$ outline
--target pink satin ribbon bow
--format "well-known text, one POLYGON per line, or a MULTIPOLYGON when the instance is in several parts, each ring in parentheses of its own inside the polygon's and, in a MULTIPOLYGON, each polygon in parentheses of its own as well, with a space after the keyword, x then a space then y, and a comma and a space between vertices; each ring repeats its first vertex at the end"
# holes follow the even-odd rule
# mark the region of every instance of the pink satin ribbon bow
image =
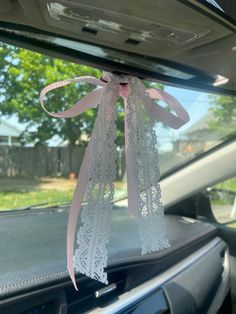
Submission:
MULTIPOLYGON (((98 106, 101 102, 104 93, 108 93, 108 101, 116 102, 121 96, 125 104, 125 114, 128 114, 127 102, 131 92, 130 81, 131 76, 120 76, 104 72, 101 80, 88 76, 75 78, 57 82, 49 85, 42 90, 40 96, 40 101, 43 108, 50 116, 60 118, 69 118, 77 116, 89 109, 98 106), (70 108, 64 112, 52 113, 45 108, 43 100, 48 91, 65 86, 73 82, 87 83, 100 87, 95 89, 81 99, 70 108)), ((150 89, 146 89, 145 102, 146 110, 155 118, 172 128, 177 129, 189 121, 189 116, 186 111, 174 97, 162 90, 150 89), (176 115, 162 107, 153 101, 154 99, 164 101, 176 115)), ((74 242, 77 220, 80 213, 80 210, 89 180, 89 174, 88 170, 91 162, 92 153, 90 143, 89 143, 81 166, 76 187, 74 193, 71 208, 69 214, 67 233, 67 268, 72 281, 77 290, 75 277, 73 257, 74 249, 74 242)), ((137 207, 137 199, 135 199, 134 180, 132 165, 132 158, 129 146, 129 138, 127 128, 127 118, 125 121, 125 145, 126 161, 127 177, 128 199, 128 208, 134 213, 137 207)))

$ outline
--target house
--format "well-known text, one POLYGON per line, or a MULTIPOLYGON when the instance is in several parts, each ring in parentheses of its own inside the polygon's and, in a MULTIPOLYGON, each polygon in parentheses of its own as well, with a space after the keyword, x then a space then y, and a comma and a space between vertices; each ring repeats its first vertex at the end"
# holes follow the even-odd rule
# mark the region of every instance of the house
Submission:
POLYGON ((0 146, 18 146, 20 145, 20 141, 19 138, 22 131, 12 123, 9 122, 4 119, 0 119, 0 146))
POLYGON ((199 145, 203 151, 207 150, 218 144, 221 137, 221 134, 219 134, 219 131, 210 127, 211 123, 215 120, 214 116, 212 112, 208 112, 207 114, 195 123, 189 128, 185 131, 185 136, 187 136, 188 140, 198 147, 198 151, 199 150, 199 145))
POLYGON ((183 138, 179 141, 176 141, 175 145, 177 150, 178 151, 183 154, 188 154, 190 155, 208 150, 217 145, 220 141, 221 136, 217 130, 213 130, 210 126, 212 121, 214 121, 214 117, 212 112, 209 112, 187 129, 185 131, 182 135, 183 138))

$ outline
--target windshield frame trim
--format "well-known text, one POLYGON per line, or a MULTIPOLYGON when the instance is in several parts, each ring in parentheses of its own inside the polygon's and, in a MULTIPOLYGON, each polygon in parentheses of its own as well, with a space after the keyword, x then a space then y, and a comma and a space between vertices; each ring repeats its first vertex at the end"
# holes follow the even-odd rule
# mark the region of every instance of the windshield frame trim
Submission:
MULTIPOLYGON (((220 87, 203 84, 192 80, 181 79, 150 71, 123 64, 117 62, 94 56, 65 47, 39 40, 35 38, 29 38, 22 35, 11 33, 6 30, 0 30, 0 41, 4 42, 7 44, 13 45, 43 54, 77 63, 81 63, 98 69, 112 72, 116 71, 138 76, 147 80, 151 80, 158 83, 167 84, 171 86, 190 89, 205 92, 216 94, 225 95, 236 96, 236 91, 220 87)), ((169 61, 155 58, 155 60, 159 63, 181 71, 183 67, 189 69, 188 73, 196 73, 193 69, 184 65, 169 61)), ((1 21, 0 23, 0 27, 3 27, 1 21)), ((60 36, 60 38, 66 38, 64 36, 60 36)), ((42 34, 46 34, 44 30, 42 34)))

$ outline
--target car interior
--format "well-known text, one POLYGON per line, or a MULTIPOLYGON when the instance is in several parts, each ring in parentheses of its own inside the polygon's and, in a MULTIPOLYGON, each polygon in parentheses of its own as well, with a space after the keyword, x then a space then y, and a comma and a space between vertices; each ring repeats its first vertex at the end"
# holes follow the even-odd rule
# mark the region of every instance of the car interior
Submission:
MULTIPOLYGON (((112 217, 112 236, 108 246, 108 286, 76 272, 77 292, 72 285, 66 266, 66 231, 70 203, 44 207, 30 200, 20 210, 9 200, 8 210, 1 203, 1 190, 15 175, 4 169, 10 169, 10 162, 3 167, 4 158, 10 160, 8 155, 2 155, 1 150, 10 152, 1 142, 1 124, 6 113, 0 97, 0 137, 0 314, 108 313, 169 313, 180 314, 195 313, 236 314, 236 86, 236 5, 233 1, 175 0, 122 0, 118 1, 96 0, 0 0, 0 53, 3 45, 46 56, 50 60, 54 59, 110 72, 137 76, 149 84, 160 84, 180 97, 190 114, 200 118, 180 134, 170 131, 168 139, 160 139, 160 181, 168 238, 171 244, 170 248, 141 256, 136 220, 129 213, 126 195, 114 202, 112 217), (189 108, 187 97, 191 92, 201 96, 189 108), (213 111, 201 104, 208 97, 210 106, 214 100, 217 104, 213 111), (217 112, 217 123, 211 124, 212 115, 217 112), (200 119, 206 112, 210 123, 200 119), (175 155, 171 157, 171 151, 176 151, 175 155), (223 115, 225 109, 229 115, 223 115)), ((4 62, 0 59, 0 94, 4 91, 1 86, 8 76, 3 73, 4 62)), ((19 157, 13 149, 12 154, 23 170, 24 157, 19 157)), ((37 161, 45 158, 38 150, 34 156, 37 161)), ((166 134, 165 128, 160 127, 158 132, 166 134)), ((56 172, 62 166, 58 162, 56 172)), ((40 91, 35 91, 36 99, 40 91)), ((14 116, 16 111, 9 109, 14 116)), ((35 180, 41 176, 38 172, 35 180)), ((67 72, 65 79, 70 78, 67 72)))

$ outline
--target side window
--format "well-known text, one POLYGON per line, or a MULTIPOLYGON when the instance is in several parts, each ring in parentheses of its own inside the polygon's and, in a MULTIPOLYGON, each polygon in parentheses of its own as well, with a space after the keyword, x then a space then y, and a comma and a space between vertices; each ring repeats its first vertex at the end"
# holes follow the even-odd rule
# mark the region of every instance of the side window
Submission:
POLYGON ((236 228, 236 177, 233 177, 207 189, 209 196, 213 213, 217 221, 220 223, 226 224, 229 228, 230 227, 236 228))

